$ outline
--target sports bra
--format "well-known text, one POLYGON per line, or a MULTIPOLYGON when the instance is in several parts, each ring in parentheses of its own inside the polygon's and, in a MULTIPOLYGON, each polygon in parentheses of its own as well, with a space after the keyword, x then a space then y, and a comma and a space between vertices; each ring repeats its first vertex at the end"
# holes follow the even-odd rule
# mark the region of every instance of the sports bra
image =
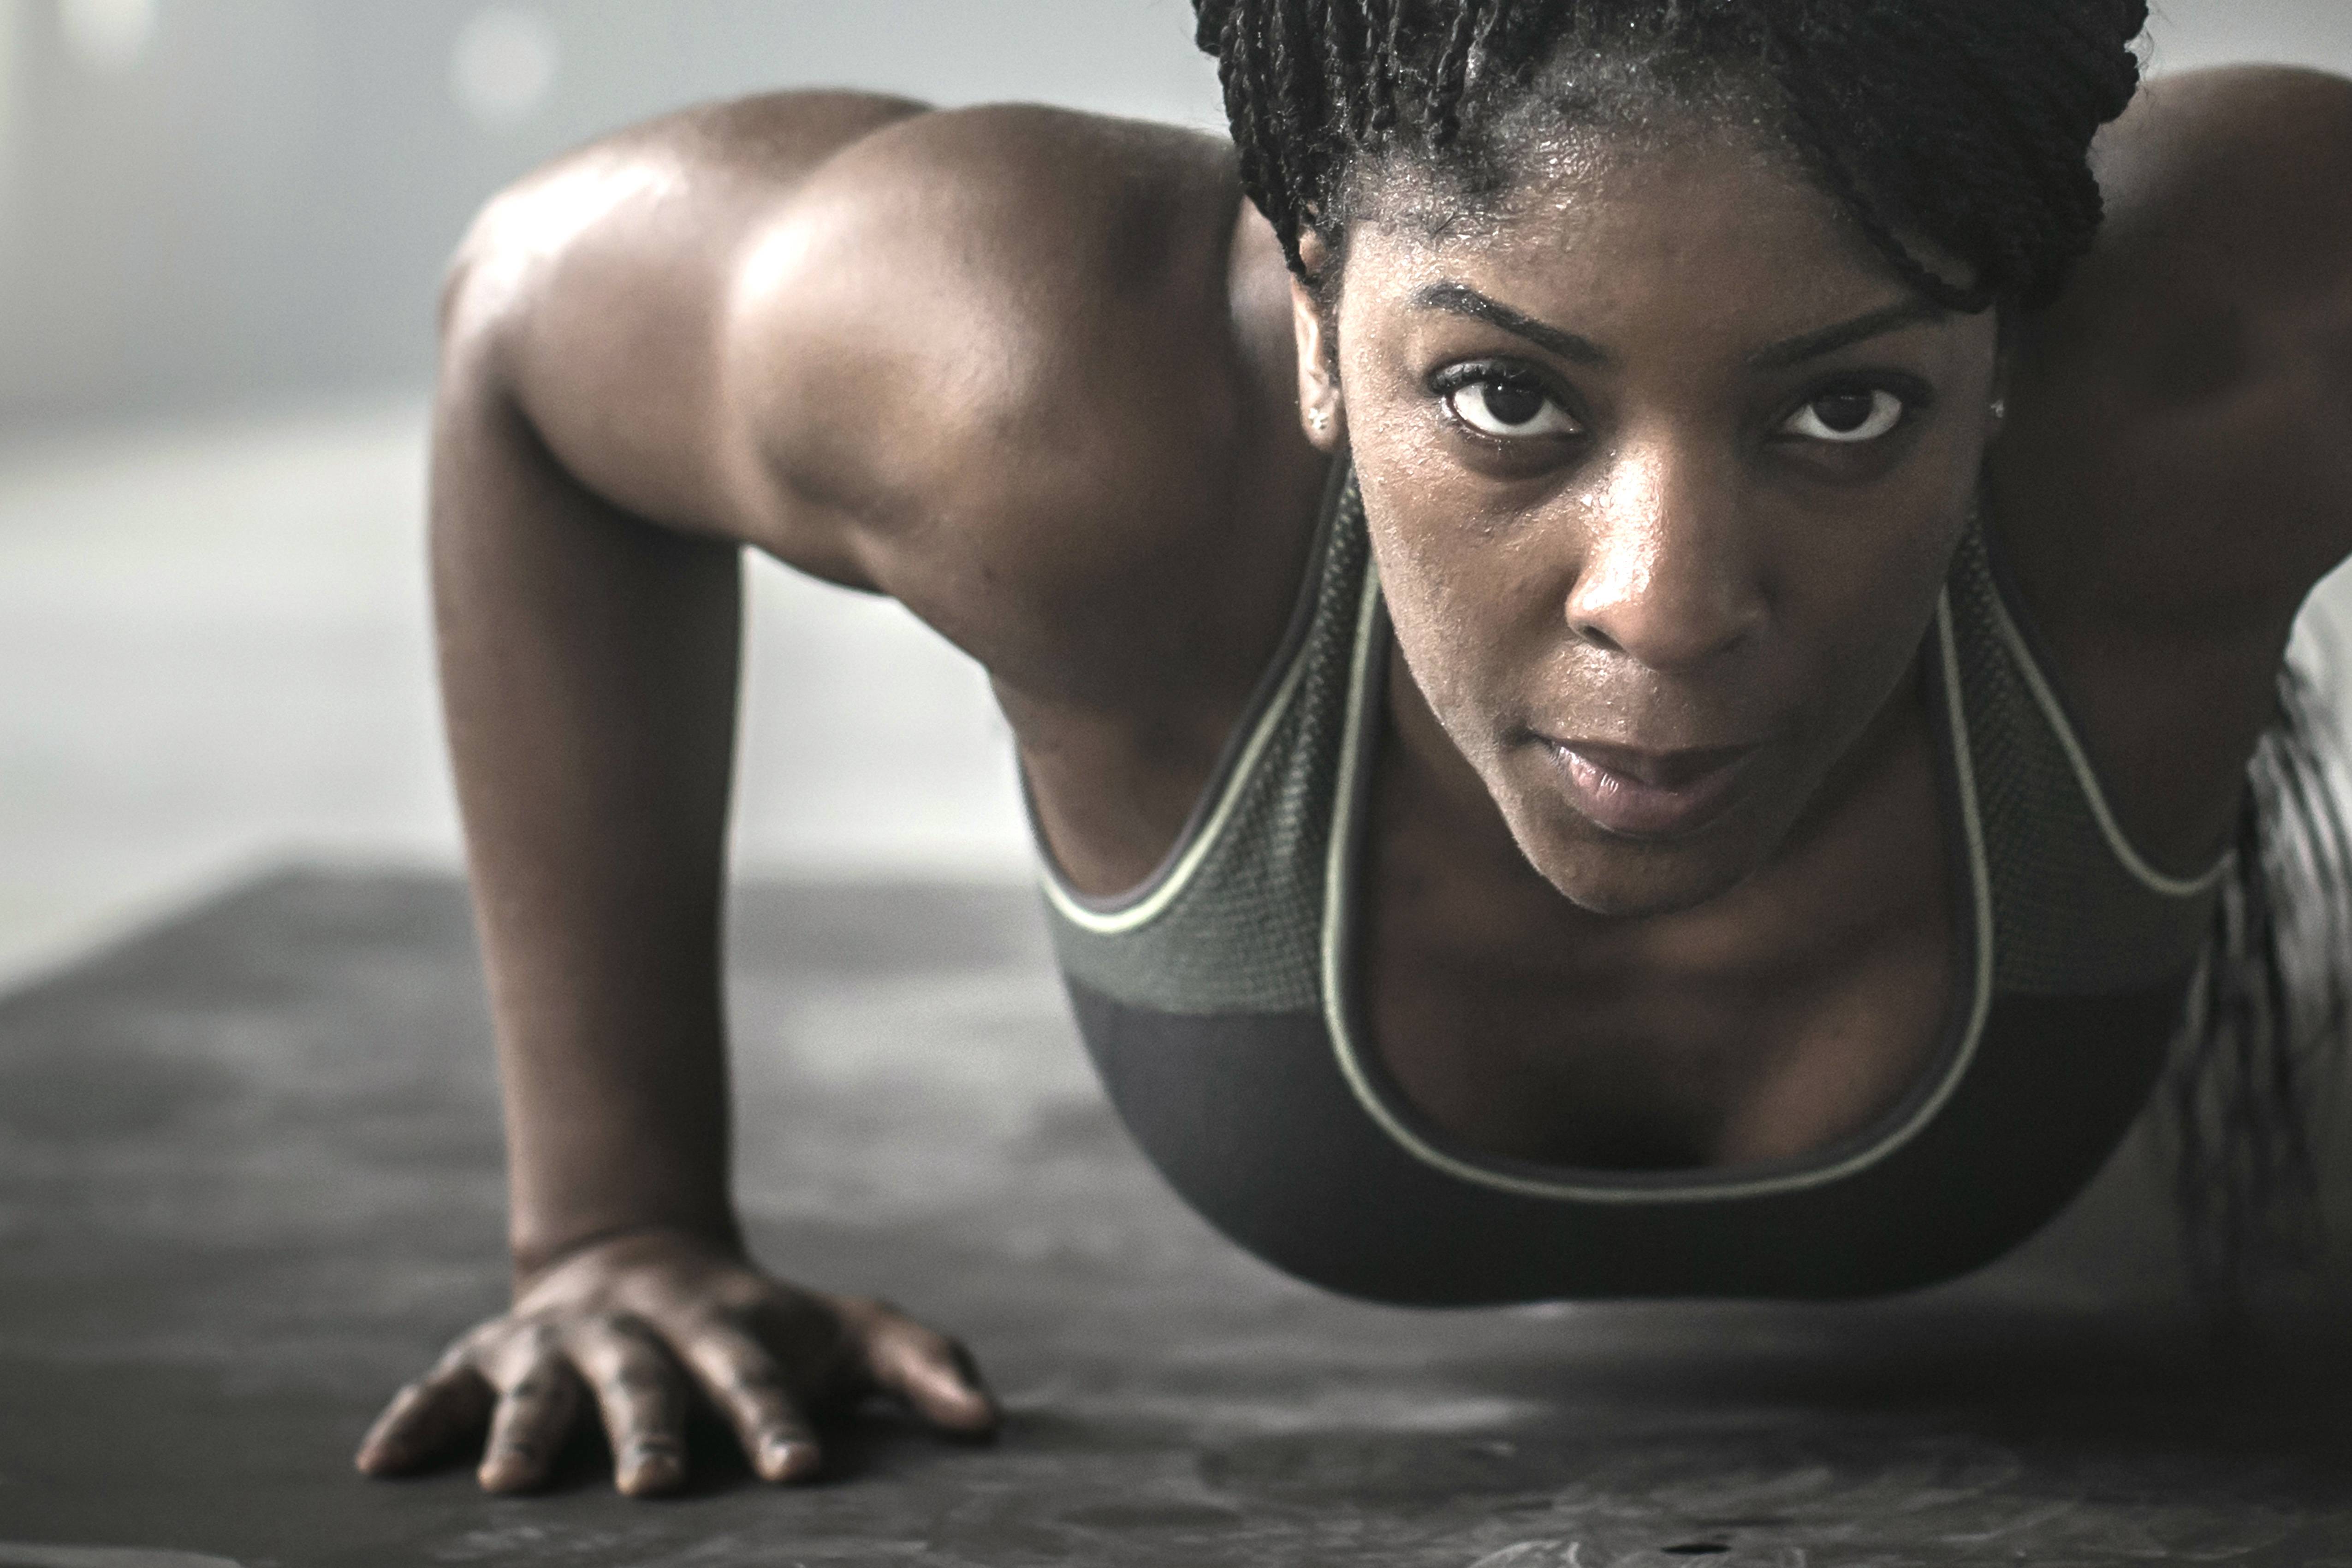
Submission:
POLYGON ((1954 560, 1919 661, 1936 746, 1941 826, 1954 897, 1955 982, 1932 1063, 1898 1105, 1838 1145, 1782 1162, 1675 1170, 1588 1170, 1528 1163, 1465 1147, 1406 1102, 1366 1039, 1360 983, 1363 839, 1391 637, 1353 473, 1337 464, 1292 623, 1177 844, 1149 882, 1112 901, 1087 898, 1066 884, 1039 836, 1051 934, 1082 1037, 1113 1104, 1144 1153, 1197 1213, 1243 1247, 1293 1276, 1357 1298, 1423 1305, 1652 1296, 1849 1297, 1921 1286, 1974 1269, 2022 1241, 2084 1186, 2126 1134, 2156 1086, 2229 860, 2186 878, 2158 870, 2124 836, 1979 528, 1970 527, 1954 560))

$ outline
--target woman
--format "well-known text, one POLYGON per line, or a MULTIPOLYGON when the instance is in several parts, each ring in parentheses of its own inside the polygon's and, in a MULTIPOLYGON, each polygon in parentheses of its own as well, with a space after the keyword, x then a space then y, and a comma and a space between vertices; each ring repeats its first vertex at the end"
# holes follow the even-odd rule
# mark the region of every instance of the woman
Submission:
POLYGON ((2309 1196, 2294 1033, 2262 863, 2328 847, 2313 755, 2279 720, 2281 658, 2297 605, 2352 542, 2352 83, 2274 70, 2170 80, 2128 114, 2145 6, 2122 0, 1200 0, 1200 41, 1221 60, 1234 142, 1066 113, 793 94, 666 120, 570 157, 492 204, 448 288, 432 520, 444 675, 507 1090, 517 1301, 397 1397, 360 1453, 364 1470, 403 1470, 488 1427, 485 1487, 533 1486, 593 1397, 628 1493, 677 1488, 690 1392, 725 1414, 767 1479, 812 1474, 818 1404, 879 1388, 950 1432, 986 1432, 996 1413, 966 1355, 891 1308, 772 1280, 748 1259, 729 1203, 718 939, 743 545, 836 583, 892 595, 988 668, 1019 744, 1075 1008, 1108 1087, 1147 1152, 1208 1217, 1275 1264, 1339 1290, 1419 1303, 1619 1294, 1853 1295, 1949 1278, 2004 1253, 2069 1202, 2151 1103, 2173 1102, 2202 1278, 2235 1277, 2309 1196))

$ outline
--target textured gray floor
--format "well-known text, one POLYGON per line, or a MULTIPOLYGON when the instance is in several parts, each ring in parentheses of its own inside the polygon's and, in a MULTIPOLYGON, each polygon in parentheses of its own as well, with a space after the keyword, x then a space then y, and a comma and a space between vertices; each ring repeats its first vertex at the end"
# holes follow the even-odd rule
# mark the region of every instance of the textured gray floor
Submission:
POLYGON ((812 1282, 886 1293, 971 1341, 1013 1412, 995 1447, 949 1447, 873 1415, 837 1435, 835 1477, 790 1494, 757 1488, 715 1447, 696 1496, 664 1505, 622 1503, 588 1452, 551 1498, 485 1500, 460 1470, 407 1484, 362 1483, 346 1470, 348 1449, 383 1394, 499 1296, 499 1180, 482 1010, 457 888, 436 880, 297 874, 267 880, 0 1005, 0 1568, 188 1568, 189 1563, 1022 1563, 1443 1565, 2119 1563, 2163 1561, 2352 1565, 2352 1375, 2316 1342, 2251 1361, 2207 1356, 2163 1321, 2105 1318, 1983 1281, 1891 1302, 1831 1309, 1672 1306, 1426 1315, 1324 1299, 1237 1256, 1172 1202, 1129 1150, 1089 1082, 1045 966, 1032 896, 1018 889, 760 889, 737 921, 744 1193, 762 1255, 812 1282))

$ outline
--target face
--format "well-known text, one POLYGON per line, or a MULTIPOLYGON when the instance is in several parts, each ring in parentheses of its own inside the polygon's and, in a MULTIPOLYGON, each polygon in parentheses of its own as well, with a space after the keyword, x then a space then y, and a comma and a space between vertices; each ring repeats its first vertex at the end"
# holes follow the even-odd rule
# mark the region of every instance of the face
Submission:
POLYGON ((1405 198, 1351 227, 1335 323, 1337 382, 1328 374, 1323 314, 1302 288, 1297 310, 1309 433, 1352 448, 1385 595, 1415 692, 1490 795, 1528 859, 1560 893, 1596 912, 1640 913, 1687 907, 1731 888, 1774 854, 1912 669, 1974 494, 1997 371, 1994 320, 1939 313, 1902 283, 1782 154, 1738 132, 1695 128, 1635 146, 1600 139, 1556 147, 1495 216, 1448 233, 1405 198))

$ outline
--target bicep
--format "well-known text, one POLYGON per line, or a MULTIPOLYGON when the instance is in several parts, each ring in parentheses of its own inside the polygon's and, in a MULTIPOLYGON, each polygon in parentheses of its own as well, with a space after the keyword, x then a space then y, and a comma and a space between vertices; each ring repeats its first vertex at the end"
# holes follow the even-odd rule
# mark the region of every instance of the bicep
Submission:
POLYGON ((2129 228, 2168 237, 2142 242, 2167 260, 2184 328, 2169 331, 2164 314, 2151 310, 2141 326, 2175 374, 2150 377, 2157 391, 2215 389, 2210 420, 2189 418, 2174 435, 2189 458, 2210 465, 2204 493, 2243 544, 2222 554, 2244 561, 2246 603, 2289 616, 2313 584, 2352 552, 2352 80, 2312 70, 2242 67, 2157 84, 2139 179, 2118 196, 2119 218, 2129 228))
POLYGON ((1226 257, 1239 196, 1222 153, 1190 134, 1030 109, 987 109, 927 116, 871 137, 827 163, 746 251, 724 331, 730 468, 765 487, 772 509, 758 544, 791 563, 886 591, 1000 675, 1018 681, 1104 610, 1103 584, 1135 579, 1155 552, 1186 547, 1229 484, 1237 364, 1227 317, 1226 257))
POLYGON ((492 209, 460 272, 443 394, 492 381, 564 474, 605 503, 657 524, 744 542, 809 574, 895 596, 1003 679, 1053 683, 1072 645, 1136 645, 1118 633, 1138 585, 1165 581, 1176 557, 1219 547, 1246 396, 1231 321, 1227 263, 1239 197, 1228 149, 1189 133, 1045 110, 990 109, 916 114, 885 103, 836 115, 855 129, 777 176, 757 159, 692 160, 668 142, 572 159, 492 209))
POLYGON ((773 96, 693 110, 596 143, 529 177, 486 205, 453 264, 443 306, 442 402, 508 408, 569 477, 604 501, 649 521, 695 533, 735 534, 745 502, 725 465, 722 333, 730 283, 747 235, 830 156, 879 127, 920 112, 921 105, 866 95, 811 93, 773 96))
POLYGON ((2096 162, 2108 210, 2097 246, 2056 306, 2020 326, 2010 425, 1991 458, 1997 493, 2025 515, 2006 520, 2018 550, 2067 616, 2158 637, 2168 627, 2238 628, 2257 644, 2280 634, 2310 586, 2352 551, 2352 82, 2314 72, 2251 68, 2159 79, 2098 145, 2096 162))

